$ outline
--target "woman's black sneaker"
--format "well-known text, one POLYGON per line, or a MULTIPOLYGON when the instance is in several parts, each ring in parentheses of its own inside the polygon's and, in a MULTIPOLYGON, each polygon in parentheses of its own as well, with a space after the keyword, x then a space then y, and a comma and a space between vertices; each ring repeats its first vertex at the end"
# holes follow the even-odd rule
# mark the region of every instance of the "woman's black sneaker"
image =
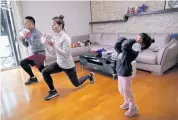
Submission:
POLYGON ((94 84, 95 83, 94 74, 95 73, 91 72, 89 74, 90 78, 89 76, 90 84, 94 84))
POLYGON ((49 91, 47 96, 43 99, 48 100, 49 100, 59 95, 57 91, 55 90, 53 91, 49 91))
POLYGON ((36 77, 31 77, 33 78, 29 78, 28 81, 25 82, 25 85, 30 85, 30 84, 38 82, 38 81, 36 77))

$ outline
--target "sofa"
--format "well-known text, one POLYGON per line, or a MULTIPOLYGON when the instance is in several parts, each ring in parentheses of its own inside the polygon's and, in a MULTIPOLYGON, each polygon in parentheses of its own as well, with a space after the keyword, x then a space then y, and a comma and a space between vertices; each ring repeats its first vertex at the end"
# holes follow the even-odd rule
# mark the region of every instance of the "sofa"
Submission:
MULTIPOLYGON (((178 40, 173 38, 171 38, 170 34, 150 34, 151 37, 155 39, 155 43, 154 43, 146 50, 140 52, 136 60, 137 64, 137 69, 148 71, 149 71, 156 74, 161 75, 167 70, 175 65, 176 65, 176 61, 178 54, 178 40)), ((71 51, 74 61, 79 61, 79 55, 89 52, 104 48, 105 49, 109 52, 117 52, 114 50, 114 46, 116 42, 117 42, 119 37, 134 38, 136 37, 136 34, 131 34, 121 33, 115 34, 117 33, 91 33, 93 34, 77 36, 72 37, 72 43, 74 43, 80 41, 85 41, 89 40, 93 43, 91 45, 87 46, 71 48, 71 51)), ((56 58, 51 56, 47 53, 47 57, 45 63, 46 65, 50 64, 56 60, 56 58)))

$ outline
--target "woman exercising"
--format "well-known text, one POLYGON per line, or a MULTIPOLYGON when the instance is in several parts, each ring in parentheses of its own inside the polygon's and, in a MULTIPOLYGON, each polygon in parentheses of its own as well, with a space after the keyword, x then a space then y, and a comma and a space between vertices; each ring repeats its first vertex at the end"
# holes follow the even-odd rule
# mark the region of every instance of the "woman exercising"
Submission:
POLYGON ((90 82, 90 84, 93 84, 95 82, 94 79, 94 73, 92 73, 92 72, 87 75, 82 77, 79 80, 77 76, 75 64, 72 57, 71 52, 70 45, 71 47, 71 40, 69 36, 65 33, 64 28, 65 24, 63 18, 65 17, 62 15, 59 16, 61 17, 56 17, 52 18, 52 28, 54 32, 55 33, 51 36, 52 38, 53 39, 49 40, 50 37, 48 35, 44 35, 42 39, 42 43, 44 44, 46 51, 47 51, 52 55, 57 57, 57 61, 48 66, 43 69, 42 74, 44 79, 48 86, 50 90, 48 95, 43 99, 48 100, 59 95, 55 89, 53 83, 53 81, 51 77, 51 74, 60 72, 64 71, 67 75, 74 86, 77 87, 84 83, 88 78, 90 82))

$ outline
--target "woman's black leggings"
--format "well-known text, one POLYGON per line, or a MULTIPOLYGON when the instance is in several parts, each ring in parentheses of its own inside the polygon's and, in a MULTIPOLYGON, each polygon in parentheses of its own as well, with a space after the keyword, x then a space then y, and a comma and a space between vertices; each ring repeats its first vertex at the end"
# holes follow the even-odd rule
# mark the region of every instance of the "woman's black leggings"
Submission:
POLYGON ((53 63, 51 65, 47 66, 42 70, 42 74, 45 81, 50 89, 50 90, 54 90, 53 79, 52 81, 51 74, 60 72, 64 71, 66 73, 70 80, 72 84, 76 87, 77 87, 85 82, 90 77, 89 74, 80 78, 79 80, 76 73, 76 68, 74 67, 70 69, 66 69, 60 68, 58 64, 57 63, 57 62, 53 63))
MULTIPOLYGON (((20 61, 20 66, 28 73, 30 77, 34 77, 34 75, 32 71, 30 66, 35 66, 35 64, 34 60, 24 59, 20 61)), ((38 68, 40 72, 44 69, 44 65, 42 65, 38 68)))

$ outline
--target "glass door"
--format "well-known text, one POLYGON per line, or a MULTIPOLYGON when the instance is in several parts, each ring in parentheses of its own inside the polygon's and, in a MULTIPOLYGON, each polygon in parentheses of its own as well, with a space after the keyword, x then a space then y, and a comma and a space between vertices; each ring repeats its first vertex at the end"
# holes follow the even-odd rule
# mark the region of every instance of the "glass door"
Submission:
POLYGON ((1 42, 0 47, 0 66, 1 70, 5 70, 13 68, 18 66, 19 64, 20 54, 17 53, 20 53, 19 50, 16 39, 16 34, 13 16, 12 11, 12 9, 10 5, 10 1, 6 0, 2 0, 0 5, 1 11, 0 13, 1 17, 1 25, 0 42, 1 42))

